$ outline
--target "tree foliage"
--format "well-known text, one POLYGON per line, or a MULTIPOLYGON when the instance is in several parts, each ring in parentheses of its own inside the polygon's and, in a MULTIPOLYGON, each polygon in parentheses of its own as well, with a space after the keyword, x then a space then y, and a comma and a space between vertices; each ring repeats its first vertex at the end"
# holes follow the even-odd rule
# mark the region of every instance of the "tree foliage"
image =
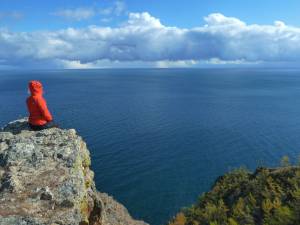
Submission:
POLYGON ((252 174, 244 169, 239 169, 218 178, 215 184, 210 192, 204 193, 194 205, 183 210, 181 215, 184 215, 184 221, 181 216, 182 224, 187 225, 300 225, 300 167, 296 167, 288 166, 286 158, 282 168, 271 169, 263 168, 259 168, 252 174))

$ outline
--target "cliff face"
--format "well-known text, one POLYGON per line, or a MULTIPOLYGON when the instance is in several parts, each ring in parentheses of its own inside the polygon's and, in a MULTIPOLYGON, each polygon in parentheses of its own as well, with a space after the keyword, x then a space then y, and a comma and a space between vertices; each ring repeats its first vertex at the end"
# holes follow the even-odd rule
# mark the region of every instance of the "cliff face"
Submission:
POLYGON ((114 200, 106 194, 97 192, 93 179, 94 173, 90 169, 91 162, 88 150, 85 143, 80 136, 77 135, 74 129, 67 130, 55 128, 35 132, 28 129, 26 118, 9 123, 0 133, 0 225, 47 225, 88 225, 146 225, 145 222, 133 220, 124 206, 114 200))

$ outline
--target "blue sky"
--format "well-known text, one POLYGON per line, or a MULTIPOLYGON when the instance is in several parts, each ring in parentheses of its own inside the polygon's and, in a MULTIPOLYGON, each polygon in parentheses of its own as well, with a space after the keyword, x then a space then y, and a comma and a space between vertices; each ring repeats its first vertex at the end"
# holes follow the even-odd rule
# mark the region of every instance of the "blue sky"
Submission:
POLYGON ((188 1, 172 0, 155 1, 131 0, 100 0, 96 1, 80 0, 60 0, 44 1, 28 0, 24 1, 16 0, 0 0, 0 68, 36 67, 43 68, 49 67, 68 68, 128 67, 190 67, 207 65, 218 66, 231 65, 235 66, 248 65, 297 65, 299 60, 300 52, 299 42, 300 38, 300 0, 239 0, 192 0, 188 1))
MULTIPOLYGON (((203 24, 202 18, 208 14, 217 12, 229 16, 236 17, 248 23, 270 24, 277 20, 283 21, 287 24, 294 25, 300 25, 300 1, 296 0, 240 0, 188 0, 190 1, 176 0, 151 1, 139 0, 129 0, 123 1, 127 12, 148 12, 153 16, 160 19, 163 24, 170 26, 174 26, 190 28, 203 24)), ((112 0, 101 0, 97 1, 81 0, 57 0, 47 1, 27 0, 22 2, 19 0, 1 0, 0 8, 0 12, 9 13, 16 12, 20 13, 21 17, 16 19, 9 17, 0 19, 0 25, 3 27, 8 27, 13 30, 23 31, 27 31, 64 28, 69 26, 76 27, 82 27, 90 24, 115 26, 124 19, 124 15, 115 18, 108 22, 104 23, 99 20, 102 16, 95 16, 79 22, 77 21, 63 20, 51 14, 59 10, 82 8, 94 8, 103 9, 111 7, 115 2, 112 0)))

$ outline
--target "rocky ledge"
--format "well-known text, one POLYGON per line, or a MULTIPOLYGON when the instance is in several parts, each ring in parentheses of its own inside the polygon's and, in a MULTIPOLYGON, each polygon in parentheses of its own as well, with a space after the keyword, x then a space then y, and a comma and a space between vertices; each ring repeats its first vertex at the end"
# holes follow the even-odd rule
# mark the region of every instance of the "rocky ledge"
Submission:
POLYGON ((132 219, 125 207, 106 194, 97 191, 93 180, 94 174, 90 167, 91 162, 89 152, 84 141, 76 133, 74 129, 64 130, 66 129, 53 128, 41 131, 32 131, 28 128, 26 119, 22 119, 11 122, 0 131, 0 225, 112 225, 147 225, 146 223, 132 219))

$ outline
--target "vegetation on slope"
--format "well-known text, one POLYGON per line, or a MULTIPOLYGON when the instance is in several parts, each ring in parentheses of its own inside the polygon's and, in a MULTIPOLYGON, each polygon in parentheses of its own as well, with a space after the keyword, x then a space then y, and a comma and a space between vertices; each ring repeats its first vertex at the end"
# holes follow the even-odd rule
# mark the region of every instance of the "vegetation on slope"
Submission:
POLYGON ((211 191, 203 194, 198 200, 196 204, 188 208, 182 210, 168 225, 300 225, 300 167, 293 166, 289 166, 288 157, 282 158, 282 167, 274 169, 262 168, 258 168, 253 174, 245 169, 238 169, 219 178, 217 180, 211 191))

